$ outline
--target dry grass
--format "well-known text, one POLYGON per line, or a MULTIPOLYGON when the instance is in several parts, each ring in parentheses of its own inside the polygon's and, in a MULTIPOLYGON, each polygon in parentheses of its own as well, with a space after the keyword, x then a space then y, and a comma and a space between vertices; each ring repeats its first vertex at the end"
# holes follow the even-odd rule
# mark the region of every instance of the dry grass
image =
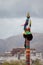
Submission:
POLYGON ((16 61, 13 61, 9 62, 5 62, 1 65, 26 65, 25 61, 24 60, 20 61, 22 60, 18 61, 20 60, 16 61))
MULTIPOLYGON (((1 65, 26 65, 26 62, 23 60, 19 60, 17 61, 15 61, 5 62, 1 65)), ((40 60, 37 60, 33 62, 34 63, 30 65, 43 65, 38 61, 40 60)))

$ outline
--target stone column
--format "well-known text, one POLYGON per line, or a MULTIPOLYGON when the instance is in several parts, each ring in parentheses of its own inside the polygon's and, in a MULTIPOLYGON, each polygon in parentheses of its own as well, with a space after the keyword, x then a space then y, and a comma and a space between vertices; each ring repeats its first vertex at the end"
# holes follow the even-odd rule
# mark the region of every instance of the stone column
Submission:
POLYGON ((26 39, 26 65, 30 65, 30 41, 26 39))
POLYGON ((25 44, 26 56, 26 65, 30 65, 30 41, 31 41, 33 37, 32 34, 25 34, 27 35, 23 34, 23 36, 25 39, 25 44))

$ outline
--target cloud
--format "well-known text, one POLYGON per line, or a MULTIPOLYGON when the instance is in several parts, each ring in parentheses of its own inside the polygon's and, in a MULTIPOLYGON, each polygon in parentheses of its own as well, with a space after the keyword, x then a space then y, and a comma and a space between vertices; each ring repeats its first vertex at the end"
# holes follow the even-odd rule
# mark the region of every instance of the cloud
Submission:
POLYGON ((12 17, 10 18, 17 17, 21 17, 26 16, 26 12, 29 11, 32 17, 34 16, 39 17, 43 17, 43 0, 0 0, 0 17, 4 18, 2 17, 9 17, 7 18, 12 17))

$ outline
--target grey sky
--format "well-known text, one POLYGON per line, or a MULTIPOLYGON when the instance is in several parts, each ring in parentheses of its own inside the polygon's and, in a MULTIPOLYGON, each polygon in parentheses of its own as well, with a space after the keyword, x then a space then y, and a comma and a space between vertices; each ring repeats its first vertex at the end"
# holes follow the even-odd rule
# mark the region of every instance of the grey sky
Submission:
POLYGON ((23 24, 23 22, 25 22, 24 18, 25 18, 26 14, 29 11, 32 18, 34 18, 35 17, 36 19, 32 19, 33 24, 32 24, 32 32, 40 32, 40 33, 43 33, 42 27, 43 28, 43 0, 0 0, 0 38, 6 38, 13 35, 16 35, 19 34, 23 32, 23 28, 20 25, 23 24), (18 20, 17 17, 19 17, 18 20), (38 17, 39 19, 37 19, 38 17), (21 17, 21 18, 20 18, 21 17), (36 18, 37 17, 37 18, 36 18), (40 18, 39 18, 40 17, 40 18), (16 19, 15 18, 16 18, 16 19), (22 19, 23 18, 23 19, 22 19))
POLYGON ((9 18, 12 17, 10 18, 17 17, 21 17, 25 16, 27 11, 29 11, 32 17, 35 17, 33 16, 38 17, 43 17, 43 0, 0 0, 0 18, 7 18, 5 17, 9 18))
MULTIPOLYGON (((1 19, 0 20, 0 39, 3 39, 14 35, 14 36, 19 34, 23 34, 23 26, 20 25, 23 24, 24 24, 26 18, 3 18, 1 19)), ((43 27, 43 19, 41 18, 31 18, 32 22, 31 32, 32 30, 33 34, 35 32, 39 33, 43 33, 43 29, 42 31, 43 27)))

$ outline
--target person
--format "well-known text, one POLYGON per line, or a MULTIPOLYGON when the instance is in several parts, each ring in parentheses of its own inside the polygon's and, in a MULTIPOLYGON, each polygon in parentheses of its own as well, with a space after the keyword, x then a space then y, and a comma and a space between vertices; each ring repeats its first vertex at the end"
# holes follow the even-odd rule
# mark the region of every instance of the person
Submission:
MULTIPOLYGON (((28 31, 31 32, 31 24, 30 13, 28 11, 26 18, 27 16, 24 26, 24 32, 28 31)), ((25 42, 24 46, 26 49, 26 39, 25 37, 25 42)))
POLYGON ((29 30, 30 32, 31 26, 31 21, 29 12, 28 11, 26 21, 24 25, 24 31, 25 31, 29 30))

